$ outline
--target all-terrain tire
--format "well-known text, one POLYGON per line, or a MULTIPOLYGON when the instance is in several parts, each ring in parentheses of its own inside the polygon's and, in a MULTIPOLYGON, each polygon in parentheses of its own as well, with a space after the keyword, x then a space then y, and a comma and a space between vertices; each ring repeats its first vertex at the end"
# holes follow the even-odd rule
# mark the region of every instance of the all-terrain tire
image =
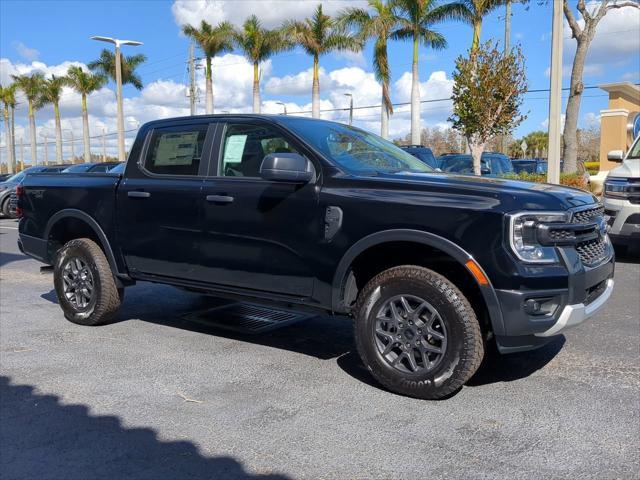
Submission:
POLYGON ((364 364, 381 384, 393 392, 421 399, 440 399, 453 393, 472 377, 480 365, 484 355, 482 335, 478 320, 469 302, 455 285, 440 274, 423 267, 408 265, 391 268, 382 272, 369 281, 358 296, 355 312, 355 336, 357 349, 364 364), (395 299, 404 295, 425 300, 437 311, 442 322, 441 329, 446 332, 446 345, 435 366, 414 371, 401 371, 388 360, 389 352, 386 359, 378 338, 384 338, 375 333, 381 309, 395 299))
POLYGON ((118 289, 109 264, 101 248, 92 240, 85 238, 71 240, 59 250, 54 267, 54 284, 59 303, 66 318, 70 321, 81 325, 92 326, 103 324, 109 321, 119 309, 124 293, 124 289, 118 289), (75 289, 65 291, 65 283, 69 284, 70 270, 73 268, 68 268, 71 262, 75 262, 77 258, 86 270, 86 277, 90 277, 92 285, 91 294, 89 299, 82 297, 82 302, 86 301, 86 305, 79 307, 74 294, 75 289))

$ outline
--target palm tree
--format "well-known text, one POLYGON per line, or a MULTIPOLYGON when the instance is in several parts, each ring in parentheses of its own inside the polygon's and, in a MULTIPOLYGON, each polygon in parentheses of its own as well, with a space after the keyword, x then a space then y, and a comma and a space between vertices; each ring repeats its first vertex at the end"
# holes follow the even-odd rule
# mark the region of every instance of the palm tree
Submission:
POLYGON ((87 96, 91 93, 98 90, 104 86, 107 80, 106 76, 94 74, 86 72, 79 66, 72 66, 68 68, 67 77, 67 85, 71 87, 76 91, 81 94, 82 100, 83 137, 84 145, 84 158, 85 162, 91 162, 90 143, 90 138, 87 103, 87 96))
POLYGON ((431 28, 436 25, 446 20, 453 20, 462 19, 463 12, 459 4, 448 4, 438 5, 436 0, 393 0, 392 4, 397 11, 399 18, 399 28, 392 33, 391 38, 395 40, 402 40, 411 39, 413 43, 411 108, 411 142, 419 145, 421 136, 420 125, 420 97, 418 67, 418 50, 420 44, 438 50, 446 49, 447 43, 443 35, 431 28))
MULTIPOLYGON (((122 84, 131 84, 138 90, 142 90, 143 84, 140 77, 134 70, 148 59, 144 54, 136 54, 138 55, 127 56, 121 55, 121 70, 122 84)), ((116 68, 115 53, 107 49, 103 49, 98 59, 88 64, 89 69, 105 76, 109 78, 115 82, 116 78, 116 68)))
POLYGON ((202 19, 200 29, 189 25, 183 26, 183 33, 197 42, 205 55, 206 59, 205 77, 206 81, 206 113, 211 115, 214 111, 212 76, 212 58, 222 53, 233 50, 233 44, 234 28, 232 24, 228 22, 222 22, 214 27, 202 19))
POLYGON ((349 8, 340 13, 339 22, 349 25, 356 26, 359 30, 359 35, 364 39, 375 37, 373 64, 376 78, 382 85, 381 133, 382 138, 388 138, 389 120, 390 116, 393 112, 393 106, 389 95, 390 71, 388 61, 387 42, 392 32, 398 26, 398 18, 392 4, 384 0, 368 0, 369 6, 373 11, 371 15, 367 10, 358 8, 349 8))
POLYGON ((488 14, 497 7, 505 4, 507 0, 460 0, 454 4, 462 14, 462 19, 473 27, 473 33, 471 51, 472 56, 477 50, 480 43, 480 37, 483 19, 488 14))
POLYGON ((313 57, 312 114, 313 118, 319 118, 320 114, 319 58, 322 55, 335 51, 358 51, 362 49, 362 43, 361 39, 348 34, 340 24, 329 16, 323 14, 322 4, 319 4, 312 17, 303 21, 287 21, 283 27, 287 35, 290 35, 294 42, 302 47, 305 52, 313 57))
POLYGON ((3 114, 5 123, 6 135, 6 141, 8 152, 8 173, 13 174, 16 170, 15 141, 13 127, 13 118, 16 101, 15 95, 16 91, 16 84, 12 84, 3 88, 0 84, 0 100, 4 104, 3 114))
POLYGON ((53 75, 49 79, 45 79, 42 86, 40 95, 37 102, 38 109, 49 103, 53 104, 55 123, 56 151, 56 163, 62 163, 62 132, 60 116, 59 103, 63 88, 67 82, 66 78, 53 75))
POLYGON ((28 103, 28 115, 30 127, 31 156, 31 160, 34 165, 37 165, 37 150, 36 135, 35 112, 37 108, 36 103, 40 95, 42 85, 44 82, 44 76, 40 73, 34 73, 30 75, 12 75, 16 88, 22 91, 27 99, 28 103))
POLYGON ((259 64, 279 52, 292 48, 293 44, 289 42, 281 30, 268 30, 264 28, 256 15, 252 15, 246 19, 241 30, 235 32, 234 37, 235 42, 239 49, 243 51, 247 59, 253 63, 253 113, 260 113, 261 104, 260 93, 260 79, 259 64))

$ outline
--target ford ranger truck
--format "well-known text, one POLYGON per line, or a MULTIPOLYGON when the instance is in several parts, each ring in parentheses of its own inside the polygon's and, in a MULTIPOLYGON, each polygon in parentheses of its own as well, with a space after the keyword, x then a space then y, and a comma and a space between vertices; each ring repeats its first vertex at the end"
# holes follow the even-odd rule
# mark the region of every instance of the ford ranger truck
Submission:
POLYGON ((338 123, 286 116, 248 115, 213 115, 159 120, 142 125, 122 174, 28 175, 18 189, 19 245, 23 252, 53 267, 55 290, 66 319, 85 326, 105 323, 117 313, 126 287, 138 281, 155 282, 260 305, 282 312, 308 311, 348 316, 354 322, 356 347, 365 366, 380 383, 393 392, 425 399, 443 398, 461 388, 476 371, 490 342, 503 353, 535 349, 601 310, 613 290, 614 259, 601 204, 588 192, 559 186, 435 172, 433 168, 376 135, 338 123))
POLYGON ((608 158, 613 161, 623 162, 622 164, 609 172, 605 180, 603 190, 603 202, 605 210, 605 217, 610 227, 609 234, 614 244, 625 246, 633 253, 640 255, 640 136, 638 136, 623 161, 623 152, 619 150, 609 152, 608 158))

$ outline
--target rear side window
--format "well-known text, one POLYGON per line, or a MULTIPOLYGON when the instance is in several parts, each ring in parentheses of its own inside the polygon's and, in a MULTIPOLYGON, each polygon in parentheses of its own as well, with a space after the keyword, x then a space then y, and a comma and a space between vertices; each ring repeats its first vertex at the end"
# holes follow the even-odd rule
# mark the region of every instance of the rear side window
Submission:
POLYGON ((170 128, 155 130, 150 141, 144 168, 153 173, 167 175, 178 175, 197 176, 199 171, 204 143, 207 130, 207 125, 176 128, 170 128))

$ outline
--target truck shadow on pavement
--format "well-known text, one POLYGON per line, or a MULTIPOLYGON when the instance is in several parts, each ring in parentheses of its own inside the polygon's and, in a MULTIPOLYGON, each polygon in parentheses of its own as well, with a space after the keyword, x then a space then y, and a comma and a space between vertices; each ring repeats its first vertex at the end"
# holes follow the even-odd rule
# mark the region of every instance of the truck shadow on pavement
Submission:
POLYGON ((241 463, 229 456, 205 457, 199 451, 197 446, 188 441, 160 441, 157 437, 157 432, 149 428, 124 428, 119 417, 90 415, 88 406, 75 404, 62 405, 59 396, 36 394, 33 386, 12 384, 9 377, 0 375, 0 443, 2 447, 0 466, 3 478, 22 479, 66 479, 131 478, 156 480, 182 478, 280 480, 285 480, 290 477, 277 474, 254 475, 246 471, 241 463))
MULTIPOLYGON (((355 347, 352 321, 343 317, 319 316, 262 334, 246 334, 223 329, 201 322, 191 322, 184 317, 189 313, 222 304, 225 300, 181 292, 169 287, 142 283, 128 290, 127 295, 115 323, 125 322, 131 318, 171 328, 176 328, 298 353, 324 360, 336 359, 337 365, 350 376, 372 387, 385 390, 372 376, 362 363, 355 347)), ((540 349, 528 352, 500 355, 494 347, 485 352, 485 358, 476 374, 467 382, 468 386, 477 386, 523 379, 546 366, 561 350, 565 342, 564 336, 560 336, 540 349)), ((41 297, 57 304, 54 290, 41 297)))
POLYGON ((30 259, 28 256, 21 254, 17 254, 4 252, 0 252, 0 267, 3 267, 13 262, 22 261, 26 261, 30 259))

